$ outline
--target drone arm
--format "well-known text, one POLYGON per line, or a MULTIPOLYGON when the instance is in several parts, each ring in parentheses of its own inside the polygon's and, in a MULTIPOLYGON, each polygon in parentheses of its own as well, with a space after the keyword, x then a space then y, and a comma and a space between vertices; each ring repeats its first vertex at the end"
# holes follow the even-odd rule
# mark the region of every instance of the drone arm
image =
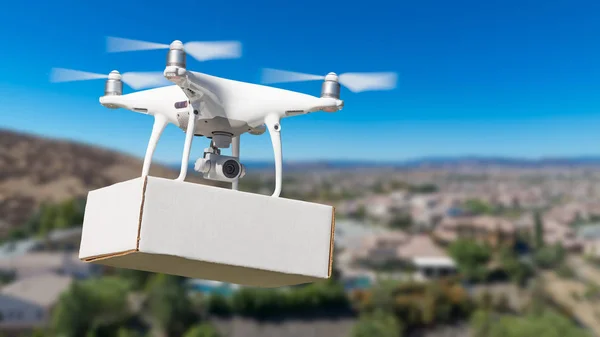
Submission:
POLYGON ((155 114, 153 127, 151 135, 145 156, 142 171, 142 177, 148 176, 151 163, 154 152, 159 139, 166 126, 168 122, 167 118, 161 114, 155 114))
POLYGON ((190 102, 189 107, 189 115, 188 124, 186 132, 185 142, 183 151, 180 174, 178 178, 175 179, 178 181, 184 181, 186 177, 189 163, 189 159, 192 141, 194 134, 196 117, 195 110, 192 104, 190 102))
MULTIPOLYGON (((240 152, 240 136, 236 136, 232 138, 232 156, 234 157, 239 158, 240 152)), ((232 182, 232 190, 238 190, 239 184, 239 177, 232 182)))
POLYGON ((279 197, 282 187, 282 148, 280 132, 281 130, 280 121, 280 117, 276 115, 270 115, 264 120, 270 134, 274 152, 275 166, 275 190, 272 196, 275 197, 279 197))

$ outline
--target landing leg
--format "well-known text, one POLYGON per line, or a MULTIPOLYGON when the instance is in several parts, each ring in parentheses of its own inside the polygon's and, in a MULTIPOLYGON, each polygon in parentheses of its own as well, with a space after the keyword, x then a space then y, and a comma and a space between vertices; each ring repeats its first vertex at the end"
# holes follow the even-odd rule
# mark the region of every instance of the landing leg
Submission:
POLYGON ((273 115, 267 117, 265 121, 267 127, 270 134, 274 152, 275 166, 275 190, 272 196, 275 197, 279 197, 282 187, 282 151, 281 138, 280 133, 281 129, 279 117, 273 115))
MULTIPOLYGON (((239 160, 240 152, 240 136, 234 136, 236 137, 232 137, 232 156, 238 158, 239 160)), ((232 190, 238 190, 239 182, 239 177, 232 182, 232 190)))
POLYGON ((190 102, 189 106, 190 108, 189 117, 183 153, 181 167, 180 176, 175 180, 180 181, 184 181, 186 177, 189 164, 189 159, 192 142, 194 135, 195 127, 195 123, 197 116, 194 112, 194 108, 190 102))
POLYGON ((154 116, 154 122, 151 135, 145 156, 142 171, 142 177, 148 176, 151 163, 154 152, 159 139, 167 124, 168 124, 167 119, 162 115, 158 114, 154 116))

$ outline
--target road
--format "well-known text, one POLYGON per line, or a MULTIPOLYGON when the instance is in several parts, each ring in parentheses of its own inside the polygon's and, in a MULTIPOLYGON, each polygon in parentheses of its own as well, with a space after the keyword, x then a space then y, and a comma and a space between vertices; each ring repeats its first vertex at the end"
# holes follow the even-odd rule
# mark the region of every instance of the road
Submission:
POLYGON ((580 278, 584 280, 595 284, 600 286, 600 269, 588 263, 580 256, 570 256, 568 259, 568 265, 572 267, 575 272, 578 276, 580 278))
POLYGON ((600 336, 600 306, 596 303, 585 300, 583 297, 586 287, 583 283, 577 280, 565 279, 559 277, 553 272, 544 272, 542 276, 545 282, 547 292, 551 295, 556 302, 570 309, 576 318, 593 332, 595 336, 600 336), (573 297, 574 294, 578 294, 578 298, 573 297))

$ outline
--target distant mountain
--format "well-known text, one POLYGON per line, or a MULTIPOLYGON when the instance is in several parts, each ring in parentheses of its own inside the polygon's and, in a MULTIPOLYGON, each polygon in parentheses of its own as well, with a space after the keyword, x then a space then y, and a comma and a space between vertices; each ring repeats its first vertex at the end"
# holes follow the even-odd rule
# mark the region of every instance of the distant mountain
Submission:
MULTIPOLYGON (((0 223, 6 223, 9 227, 22 224, 43 201, 60 201, 67 198, 85 196, 88 191, 137 177, 141 174, 142 159, 94 146, 68 141, 43 138, 38 136, 0 129, 0 223)), ((169 178, 176 178, 179 171, 156 163, 151 168, 151 175, 169 178)), ((208 183, 192 171, 187 180, 202 183, 208 183)), ((7 228, 0 228, 3 232, 7 228)))
MULTIPOLYGON (((284 162, 283 166, 285 171, 325 170, 332 169, 340 170, 351 169, 382 169, 386 168, 397 169, 416 169, 420 168, 441 169, 476 168, 487 168, 491 167, 506 168, 525 168, 580 167, 600 167, 600 157, 589 156, 573 157, 528 159, 501 157, 489 157, 465 156, 463 157, 428 157, 403 161, 378 161, 342 160, 320 161, 293 161, 284 162)), ((270 171, 274 171, 274 162, 266 161, 247 161, 241 160, 250 172, 270 171)), ((173 164, 171 167, 175 169, 179 168, 179 164, 173 164)), ((190 170, 193 170, 193 163, 190 163, 190 170)))

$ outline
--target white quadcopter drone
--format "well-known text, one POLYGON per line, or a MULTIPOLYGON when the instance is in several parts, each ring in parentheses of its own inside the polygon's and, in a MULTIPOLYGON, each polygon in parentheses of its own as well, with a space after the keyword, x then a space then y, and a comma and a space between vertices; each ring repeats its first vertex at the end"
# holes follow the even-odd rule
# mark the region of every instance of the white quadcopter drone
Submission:
POLYGON ((178 40, 168 45, 118 38, 108 38, 109 52, 157 49, 169 49, 166 60, 166 67, 162 73, 123 73, 113 70, 108 76, 54 67, 51 80, 57 82, 105 78, 105 93, 99 100, 102 105, 111 109, 121 108, 154 116, 154 124, 144 160, 142 171, 142 177, 148 176, 152 158, 159 139, 167 124, 171 123, 183 130, 186 134, 180 173, 176 180, 182 181, 186 178, 193 136, 203 136, 211 140, 209 148, 205 149, 204 157, 197 160, 194 167, 206 179, 231 182, 233 190, 237 190, 239 179, 245 175, 245 167, 239 162, 240 136, 245 133, 261 135, 268 129, 273 146, 275 163, 275 190, 271 196, 279 197, 282 187, 282 153, 280 119, 287 117, 301 115, 317 111, 334 112, 341 110, 345 104, 340 98, 340 83, 353 92, 394 89, 396 82, 396 73, 347 73, 339 76, 333 73, 323 76, 305 74, 269 69, 264 70, 263 83, 275 83, 314 80, 324 80, 320 97, 277 88, 216 77, 186 69, 186 53, 198 60, 237 58, 241 56, 241 44, 235 41, 215 42, 191 42, 184 45, 178 40), (123 95, 123 82, 135 89, 162 86, 123 95), (222 156, 219 149, 228 148, 232 144, 232 156, 222 156))

